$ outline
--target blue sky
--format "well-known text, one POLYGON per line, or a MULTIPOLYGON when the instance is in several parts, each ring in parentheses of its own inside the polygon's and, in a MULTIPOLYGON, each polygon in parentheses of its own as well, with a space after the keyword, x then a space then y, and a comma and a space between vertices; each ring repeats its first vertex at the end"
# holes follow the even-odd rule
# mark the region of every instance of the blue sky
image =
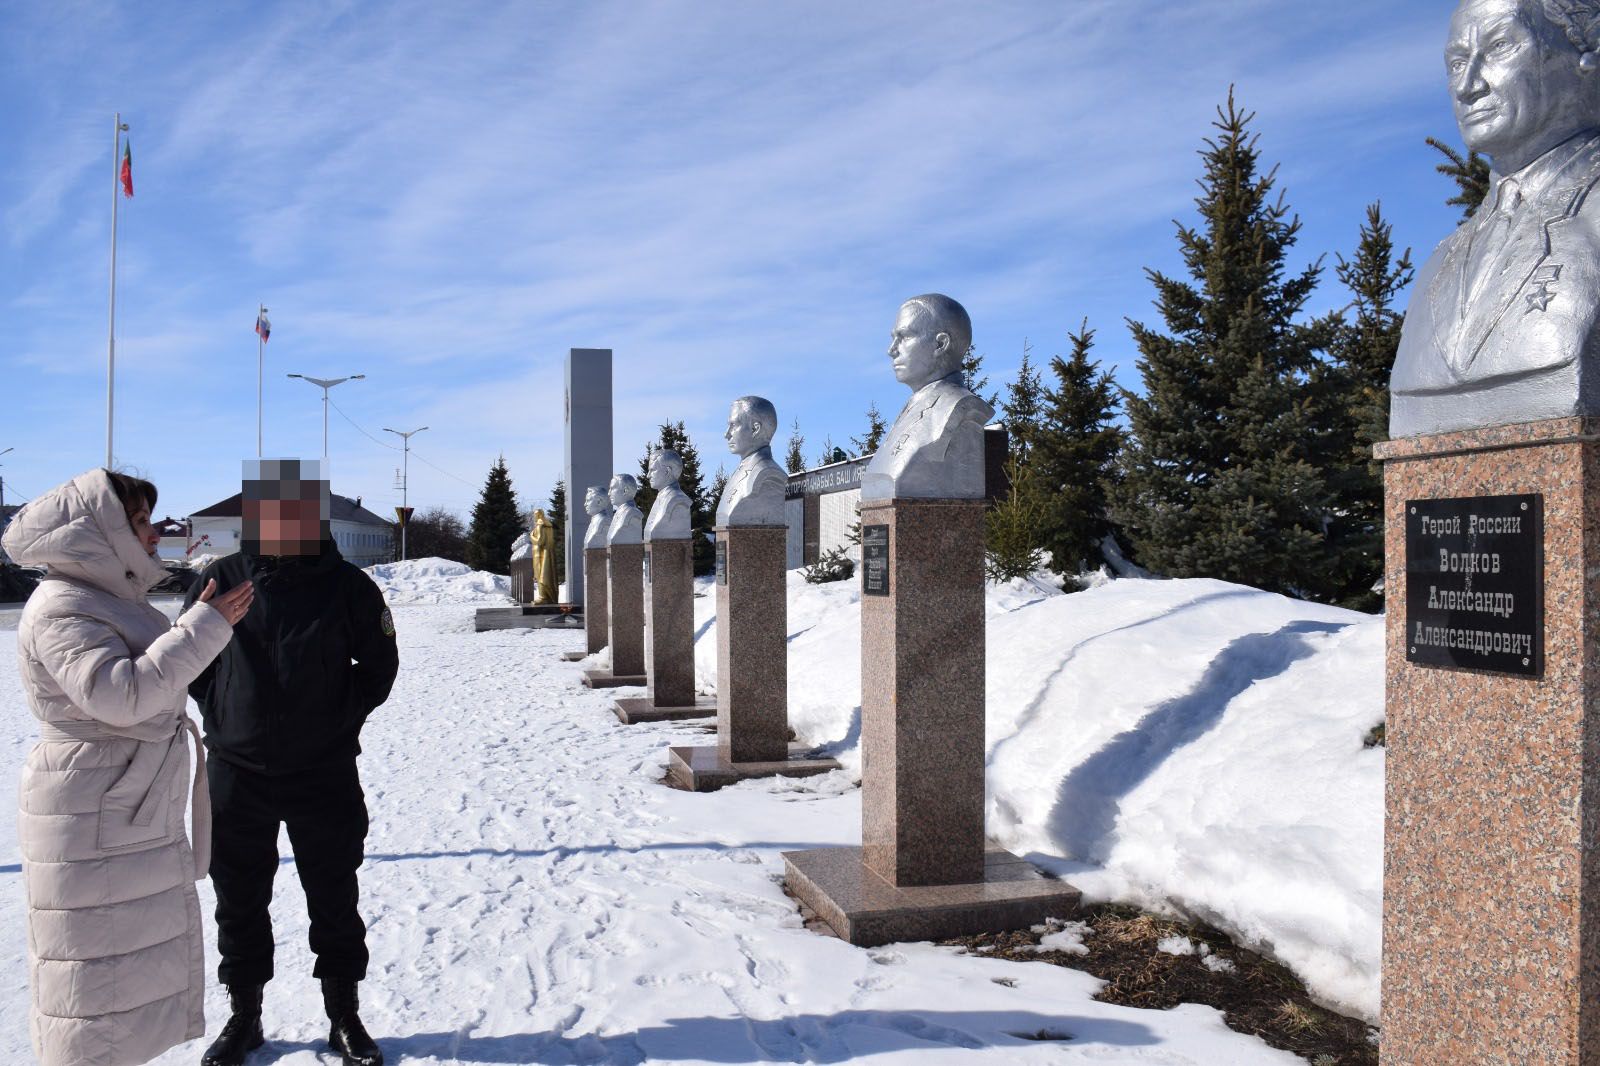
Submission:
POLYGON ((388 512, 401 456, 356 429, 431 427, 414 439, 410 503, 468 512, 490 463, 502 452, 523 498, 542 501, 560 473, 563 358, 571 346, 616 350, 616 461, 630 470, 659 421, 684 419, 710 471, 727 458, 720 435, 733 396, 762 393, 806 435, 808 457, 861 431, 869 402, 891 415, 905 399, 884 355, 898 302, 921 291, 945 291, 968 307, 993 386, 1015 372, 1025 339, 1047 359, 1085 316, 1098 332, 1096 354, 1124 386, 1140 387, 1124 317, 1156 321, 1144 268, 1181 271, 1171 220, 1193 221, 1197 151, 1231 82, 1304 228, 1295 261, 1329 257, 1315 311, 1344 305, 1331 253, 1352 251, 1366 203, 1381 200, 1400 244, 1422 259, 1457 220, 1425 135, 1456 140, 1440 59, 1450 0, 922 2, 257 3, 56 3, 0 3, 0 445, 7 502, 38 493, 103 460, 112 113, 130 124, 136 196, 120 207, 116 458, 162 486, 161 511, 180 516, 238 490, 239 461, 256 453, 256 304, 267 304, 275 328, 266 352, 266 455, 317 455, 321 449, 321 392, 284 374, 368 377, 335 389, 330 429, 334 489, 388 512))

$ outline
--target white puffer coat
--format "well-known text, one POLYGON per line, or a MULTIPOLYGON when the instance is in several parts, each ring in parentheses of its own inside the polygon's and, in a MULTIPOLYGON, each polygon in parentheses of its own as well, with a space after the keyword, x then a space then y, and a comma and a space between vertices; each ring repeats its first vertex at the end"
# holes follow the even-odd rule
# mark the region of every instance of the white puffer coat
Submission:
POLYGON ((27 896, 32 1045, 44 1066, 119 1066, 140 1063, 204 1032, 202 927, 194 881, 204 875, 209 847, 209 807, 202 773, 194 779, 196 850, 186 840, 184 818, 194 728, 185 712, 186 687, 228 644, 233 630, 218 611, 198 603, 173 624, 145 598, 163 569, 144 552, 105 473, 95 469, 20 509, 5 532, 4 549, 19 563, 50 568, 21 615, 18 632, 20 670, 30 707, 41 722, 41 740, 28 757, 20 784, 19 841, 27 896))

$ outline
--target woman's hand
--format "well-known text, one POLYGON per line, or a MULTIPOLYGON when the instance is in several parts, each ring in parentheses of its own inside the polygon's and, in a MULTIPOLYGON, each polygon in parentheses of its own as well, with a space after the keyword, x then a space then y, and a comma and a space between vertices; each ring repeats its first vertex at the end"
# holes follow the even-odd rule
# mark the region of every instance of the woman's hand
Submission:
POLYGON ((254 594, 254 585, 248 581, 240 583, 221 596, 212 601, 216 590, 216 579, 210 579, 198 598, 198 602, 207 603, 221 614, 231 626, 236 624, 245 614, 253 602, 254 594))

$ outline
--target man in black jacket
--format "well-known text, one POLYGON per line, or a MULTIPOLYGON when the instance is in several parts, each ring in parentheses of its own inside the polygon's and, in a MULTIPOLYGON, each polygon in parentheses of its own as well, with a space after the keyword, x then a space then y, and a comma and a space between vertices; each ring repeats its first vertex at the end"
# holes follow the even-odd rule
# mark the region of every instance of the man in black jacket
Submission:
POLYGON ((228 988, 232 1015, 203 1058, 203 1066, 236 1066, 264 1040, 260 1019, 263 986, 273 975, 273 937, 268 907, 278 860, 279 823, 286 825, 310 918, 309 939, 331 1026, 329 1043, 347 1065, 379 1066, 383 1056, 358 1019, 356 988, 368 964, 364 924, 358 913, 357 870, 363 859, 368 820, 356 765, 359 732, 368 714, 387 699, 398 669, 394 625, 379 588, 368 576, 341 556, 329 533, 329 484, 316 478, 316 464, 269 460, 246 464, 243 550, 207 566, 195 588, 214 578, 227 588, 247 580, 255 586, 256 606, 236 628, 232 642, 190 689, 202 712, 213 814, 211 875, 217 898, 219 980, 228 988))

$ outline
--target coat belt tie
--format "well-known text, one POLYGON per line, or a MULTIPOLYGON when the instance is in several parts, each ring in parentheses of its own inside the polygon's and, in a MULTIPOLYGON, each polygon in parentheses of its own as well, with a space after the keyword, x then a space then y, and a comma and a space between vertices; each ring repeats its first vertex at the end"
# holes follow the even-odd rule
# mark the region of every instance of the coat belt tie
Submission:
MULTIPOLYGON (((180 715, 171 737, 166 740, 168 750, 133 818, 134 825, 148 825, 179 766, 185 742, 192 742, 195 754, 195 772, 191 788, 191 804, 193 835, 191 846, 194 862, 194 881, 202 880, 208 872, 211 852, 211 806, 205 768, 205 753, 198 726, 188 714, 180 715)), ((40 738, 46 742, 63 742, 100 743, 133 739, 140 743, 162 743, 162 740, 147 740, 116 731, 97 722, 66 720, 40 723, 40 738)))

